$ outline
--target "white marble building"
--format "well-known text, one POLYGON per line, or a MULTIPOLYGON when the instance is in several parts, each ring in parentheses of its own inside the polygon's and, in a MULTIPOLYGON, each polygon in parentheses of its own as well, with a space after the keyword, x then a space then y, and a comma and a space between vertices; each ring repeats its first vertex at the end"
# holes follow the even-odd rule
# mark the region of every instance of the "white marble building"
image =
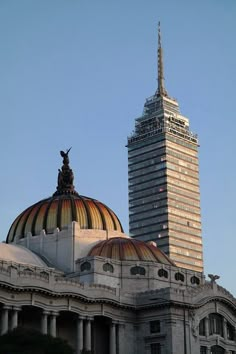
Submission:
POLYGON ((72 345, 76 353, 113 354, 171 354, 236 353, 236 339, 235 335, 236 317, 236 299, 216 283, 215 275, 208 282, 202 273, 177 267, 165 254, 160 251, 154 242, 148 243, 130 238, 124 234, 121 224, 114 212, 97 200, 79 195, 75 190, 73 184, 73 173, 69 166, 68 153, 64 153, 62 168, 59 172, 57 190, 52 197, 43 200, 26 209, 14 221, 7 236, 7 243, 0 244, 0 329, 2 334, 18 326, 28 327, 66 339, 72 345))

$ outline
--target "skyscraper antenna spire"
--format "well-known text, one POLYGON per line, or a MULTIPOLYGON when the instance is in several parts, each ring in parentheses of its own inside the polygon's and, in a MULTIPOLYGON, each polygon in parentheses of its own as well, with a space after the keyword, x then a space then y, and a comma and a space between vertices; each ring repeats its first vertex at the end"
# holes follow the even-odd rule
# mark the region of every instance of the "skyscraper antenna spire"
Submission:
POLYGON ((161 35, 160 24, 160 20, 158 23, 158 40, 157 59, 157 67, 158 77, 157 82, 158 80, 158 85, 157 94, 159 94, 161 96, 166 96, 168 95, 164 84, 164 72, 163 57, 163 53, 161 43, 161 35))

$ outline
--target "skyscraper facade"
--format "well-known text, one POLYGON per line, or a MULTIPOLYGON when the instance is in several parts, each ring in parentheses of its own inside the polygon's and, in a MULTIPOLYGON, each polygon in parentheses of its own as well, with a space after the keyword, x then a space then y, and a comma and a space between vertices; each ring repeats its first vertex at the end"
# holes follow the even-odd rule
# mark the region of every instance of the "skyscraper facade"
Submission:
POLYGON ((200 272, 203 272, 200 202, 198 154, 198 137, 190 131, 189 120, 180 113, 178 102, 169 96, 164 86, 163 54, 161 43, 160 25, 158 31, 158 87, 156 93, 145 102, 142 116, 136 119, 134 132, 128 139, 129 213, 130 236, 145 241, 155 241, 160 249, 170 256, 178 266, 200 272))

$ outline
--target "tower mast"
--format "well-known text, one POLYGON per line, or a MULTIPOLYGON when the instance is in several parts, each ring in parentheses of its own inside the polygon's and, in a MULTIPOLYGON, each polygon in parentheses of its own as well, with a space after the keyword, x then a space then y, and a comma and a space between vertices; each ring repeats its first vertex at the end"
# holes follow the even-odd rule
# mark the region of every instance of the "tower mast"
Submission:
POLYGON ((158 83, 157 94, 159 94, 161 96, 168 96, 167 92, 165 88, 164 81, 164 71, 163 56, 163 52, 161 44, 161 35, 160 24, 160 20, 158 23, 158 40, 157 59, 157 64, 158 80, 157 78, 158 83))

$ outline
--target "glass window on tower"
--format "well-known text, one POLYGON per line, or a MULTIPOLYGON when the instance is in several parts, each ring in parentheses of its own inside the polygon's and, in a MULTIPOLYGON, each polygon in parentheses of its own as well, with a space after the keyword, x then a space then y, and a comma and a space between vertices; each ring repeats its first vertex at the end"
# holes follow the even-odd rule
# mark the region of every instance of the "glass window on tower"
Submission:
POLYGON ((153 354, 161 354, 161 347, 160 343, 152 343, 151 345, 151 349, 150 353, 153 354))
POLYGON ((150 324, 150 333, 159 333, 161 328, 160 325, 160 321, 158 320, 154 320, 156 321, 151 321, 150 324))

